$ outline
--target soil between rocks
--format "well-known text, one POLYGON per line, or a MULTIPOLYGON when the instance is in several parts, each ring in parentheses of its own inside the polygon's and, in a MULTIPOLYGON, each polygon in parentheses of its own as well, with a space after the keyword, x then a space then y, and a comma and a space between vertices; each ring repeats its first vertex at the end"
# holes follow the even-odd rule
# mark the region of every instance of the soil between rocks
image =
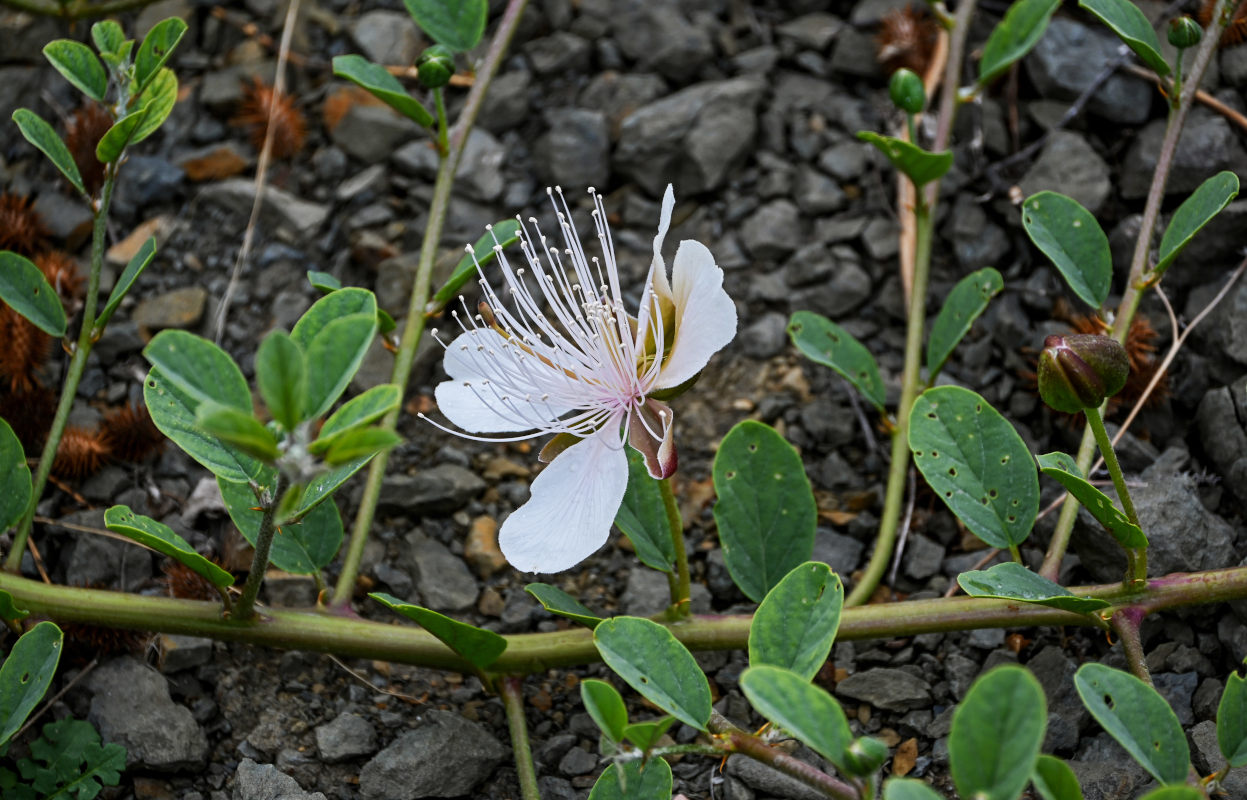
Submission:
MULTIPOLYGON (((892 171, 852 134, 893 124, 871 37, 893 1, 803 2, 543 0, 531 3, 469 147, 444 238, 443 272, 487 224, 517 213, 550 221, 544 186, 561 184, 588 231, 584 185, 605 193, 623 281, 634 293, 644 280, 663 186, 674 182, 677 204, 667 255, 686 237, 711 247, 739 312, 739 335, 676 406, 681 488, 698 609, 748 609, 727 574, 714 532, 709 472, 715 443, 746 416, 774 425, 802 452, 822 512, 815 554, 847 578, 866 563, 880 508, 887 455, 842 380, 794 355, 783 329, 793 310, 823 312, 869 345, 896 400, 904 339, 892 171)), ((50 712, 87 718, 130 750, 131 766, 112 798, 412 797, 518 798, 502 706, 473 679, 405 666, 159 636, 125 656, 110 651, 50 712)), ((1046 132, 1116 46, 1094 23, 1066 9, 1018 72, 1016 102, 1004 86, 961 114, 956 155, 939 210, 930 314, 960 275, 989 264, 1004 273, 1006 288, 959 349, 941 379, 979 390, 1014 423, 1035 452, 1075 449, 1079 431, 1040 406, 1028 378, 1033 348, 1084 310, 1023 234, 1008 188, 1063 190, 1096 212, 1110 235, 1120 290, 1164 119, 1164 101, 1139 80, 1119 74, 1036 157, 993 179, 988 168, 1046 132)), ((385 109, 364 103, 326 69, 331 56, 355 51, 388 63, 409 63, 424 44, 397 3, 327 1, 304 9, 288 79, 309 131, 302 151, 273 165, 267 209, 222 341, 252 378, 254 347, 272 326, 289 327, 317 296, 303 276, 313 268, 371 289, 396 317, 404 312, 436 165, 426 137, 385 109)), ((165 326, 209 333, 250 209, 255 151, 245 131, 231 124, 251 76, 271 76, 275 54, 240 28, 246 22, 277 38, 284 9, 272 0, 251 0, 218 18, 211 3, 164 0, 124 19, 128 32, 177 13, 191 29, 172 62, 186 92, 166 126, 125 165, 110 228, 114 243, 146 224, 162 239, 159 254, 119 312, 82 384, 75 423, 93 425, 104 409, 141 396, 144 339, 165 326)), ((950 711, 978 673, 1006 660, 1026 663, 1043 682, 1051 711, 1045 751, 1073 759, 1088 799, 1141 795, 1149 781, 1081 711, 1070 676, 1085 659, 1121 665, 1120 651, 1086 630, 985 631, 838 644, 820 679, 845 704, 856 730, 880 736, 902 754, 890 765, 945 789, 950 711)), ((406 416, 360 583, 509 634, 563 627, 522 591, 529 577, 499 563, 489 537, 499 521, 525 500, 537 460, 531 445, 482 445, 445 434, 406 416)), ((1144 522, 1154 524, 1153 573, 1234 565, 1245 559, 1247 288, 1237 286, 1178 356, 1161 402, 1145 411, 1122 448, 1144 522)), ((162 519, 204 552, 243 567, 248 557, 211 494, 207 472, 172 447, 140 464, 114 464, 41 502, 40 514, 72 524, 102 527, 102 509, 117 502, 162 519)), ((1143 632, 1150 666, 1189 732, 1198 769, 1217 769, 1212 721, 1224 676, 1247 656, 1247 625, 1222 605, 1150 618, 1143 632)), ((596 665, 529 677, 524 690, 544 798, 585 798, 599 770, 595 729, 579 704, 578 680, 608 675, 596 665)), ((0 111, 28 105, 51 120, 71 112, 78 98, 38 53, 52 37, 84 37, 86 29, 1 11, 0 111)), ((49 524, 35 536, 54 581, 163 594, 160 565, 141 550, 49 524)), ((892 587, 909 598, 938 596, 982 555, 929 492, 919 489, 909 538, 892 587)), ((663 601, 666 580, 636 563, 619 534, 576 571, 545 577, 601 613, 654 613, 663 601)), ((1236 264, 1247 201, 1238 201, 1202 233, 1164 282, 1174 307, 1189 321, 1236 264)), ((12 128, 0 145, 0 186, 35 198, 56 246, 81 248, 84 211, 12 128)), ((1247 175, 1242 131, 1202 107, 1193 112, 1165 210, 1218 169, 1247 175)), ((677 791, 689 798, 802 798, 809 792, 749 762, 686 758, 673 765, 677 791)), ((760 725, 736 687, 743 653, 700 654, 722 713, 746 726, 760 725)), ((1115 579, 1121 569, 1090 535, 1079 535, 1063 578, 1071 583, 1115 579)), ((1247 48, 1222 52, 1205 87, 1232 108, 1243 109, 1247 48)), ((440 371, 436 346, 422 348, 407 400, 409 410, 429 409, 440 371)), ((316 587, 303 578, 271 580, 265 598, 274 605, 310 605, 316 587)), ((81 633, 57 685, 92 661, 102 637, 81 633)), ((390 357, 378 347, 356 380, 355 390, 388 379, 390 357)), ((1165 312, 1154 296, 1143 305, 1161 353, 1172 339, 1165 312)), ((1054 521, 1043 519, 1022 554, 1037 563, 1054 521)), ((1002 9, 983 6, 972 39, 981 42, 1002 9)), ((358 480, 338 496, 348 526, 358 501, 358 480)), ((361 599, 363 616, 391 620, 389 612, 361 599)), ((452 119, 465 93, 449 93, 452 119)), ((633 701, 633 716, 655 713, 633 701)))

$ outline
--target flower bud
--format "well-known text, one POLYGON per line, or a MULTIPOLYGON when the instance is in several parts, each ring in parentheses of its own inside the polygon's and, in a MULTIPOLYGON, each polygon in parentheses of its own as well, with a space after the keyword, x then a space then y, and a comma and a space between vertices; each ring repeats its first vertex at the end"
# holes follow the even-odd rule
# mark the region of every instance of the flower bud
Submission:
POLYGON ((890 80, 889 87, 890 98, 894 105, 909 114, 916 114, 922 111, 926 102, 925 90, 921 78, 908 69, 900 68, 894 72, 890 80))
POLYGON ((427 88, 438 88, 446 85, 455 71, 453 51, 442 45, 435 45, 426 49, 417 60, 418 78, 421 84, 427 88))
POLYGON ((1197 46, 1201 39, 1203 32, 1198 23, 1189 16, 1175 17, 1170 21, 1167 34, 1169 43, 1180 50, 1197 46))
POLYGON ((1129 373, 1129 361, 1124 347, 1112 337, 1102 335, 1073 334, 1064 336, 1053 335, 1046 337, 1038 366, 1038 386, 1041 397, 1046 404, 1056 410, 1068 413, 1075 413, 1090 408, 1098 408, 1106 398, 1115 395, 1123 388, 1129 373))
POLYGON ((852 742, 849 747, 845 749, 843 757, 845 771, 855 776, 866 776, 875 772, 884 762, 888 756, 888 749, 886 744, 879 740, 871 737, 860 737, 852 742))

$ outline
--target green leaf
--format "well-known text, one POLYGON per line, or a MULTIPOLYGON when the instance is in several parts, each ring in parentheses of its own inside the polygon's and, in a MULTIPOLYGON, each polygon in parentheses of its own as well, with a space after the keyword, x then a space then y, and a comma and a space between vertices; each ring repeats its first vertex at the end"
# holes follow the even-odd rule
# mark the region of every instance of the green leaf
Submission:
POLYGON ((1095 598, 1077 596, 1062 586, 1038 574, 1015 562, 1004 562, 986 570, 966 571, 957 576, 958 583, 967 594, 974 597, 985 597, 1018 600, 1068 611, 1087 614, 1110 605, 1107 601, 1095 598))
POLYGON ((1038 512, 1039 492, 1037 472, 1027 447, 1012 425, 981 396, 968 390, 952 386, 940 386, 926 391, 917 398, 910 414, 908 439, 916 464, 926 480, 970 531, 991 546, 1004 549, 1022 543, 1028 537, 1038 512))
POLYGON ((49 284, 40 269, 26 258, 10 251, 0 251, 0 299, 18 313, 44 332, 52 336, 59 337, 65 334, 67 326, 66 314, 57 293, 49 284))
POLYGON ((497 254, 496 245, 505 248, 519 240, 520 222, 515 219, 506 219, 487 227, 485 234, 480 237, 473 247, 473 253, 468 253, 461 258, 445 283, 433 296, 426 308, 426 313, 435 313, 443 309, 449 301, 455 297, 466 282, 479 275, 477 266, 484 267, 495 259, 497 254), (475 261, 472 254, 476 253, 475 261))
POLYGON ((689 725, 704 731, 712 711, 709 686, 705 676, 691 653, 667 628, 649 620, 635 617, 622 616, 601 621, 594 630, 594 641, 606 664, 630 686, 655 705, 689 725))
POLYGON ((673 782, 671 768, 664 759, 656 758, 643 763, 639 759, 614 763, 608 766, 597 780, 591 790, 588 800, 671 800, 673 782))
POLYGON ((11 621, 21 620, 27 618, 31 612, 18 608, 11 594, 5 590, 0 590, 0 620, 11 621))
POLYGON ((103 163, 112 163, 119 159, 127 146, 134 140, 137 131, 151 112, 155 110, 155 105, 150 103, 144 105, 118 120, 105 133, 96 144, 96 158, 103 163))
POLYGON ((1153 271, 1156 276, 1163 275, 1173 261, 1194 236, 1239 194, 1239 179, 1233 172, 1223 171, 1204 181, 1179 207, 1172 216, 1161 240, 1158 262, 1153 271))
POLYGON ((1174 785, 1172 786, 1165 786, 1154 790, 1142 796, 1139 800, 1206 800, 1207 794, 1192 786, 1182 785, 1174 785))
POLYGON ((369 597, 418 624, 476 667, 483 671, 506 650, 507 642, 505 638, 496 633, 461 622, 425 608, 408 603, 387 593, 370 593, 369 597))
POLYGON ((199 403, 210 401, 248 413, 252 411, 251 391, 239 367, 225 351, 205 338, 180 330, 164 330, 157 334, 143 350, 143 355, 154 367, 158 368, 165 379, 199 403))
POLYGON ((1027 54, 1041 39, 1055 10, 1060 6, 1060 0, 1019 0, 1010 6, 1004 17, 992 32, 983 48, 983 54, 979 64, 979 85, 986 85, 1003 73, 1007 68, 1027 54))
POLYGON ((749 702, 758 712, 835 765, 841 772, 845 771, 845 751, 854 740, 841 705, 827 691, 811 684, 807 678, 781 668, 772 666, 751 666, 740 675, 740 686, 749 702))
POLYGON ((858 131, 857 138, 872 144, 889 160, 898 171, 907 176, 919 188, 930 182, 941 178, 953 165, 953 153, 947 150, 939 153, 928 152, 910 142, 869 131, 858 131))
POLYGON ((718 499, 713 510, 726 563, 733 580, 750 599, 759 603, 778 582, 798 565, 809 560, 813 549, 817 510, 813 494, 799 454, 773 429, 759 422, 746 419, 735 426, 723 439, 713 461, 713 481, 718 499))
POLYGON ((1218 742, 1220 750, 1230 767, 1235 768, 1247 765, 1247 682, 1235 671, 1229 675, 1218 707, 1216 721, 1218 742))
POLYGON ((298 507, 294 513, 294 518, 302 517, 332 494, 337 488, 369 461, 374 456, 370 455, 336 466, 312 479, 305 488, 298 507))
POLYGON ((1034 771, 1031 777, 1033 785, 1043 800, 1083 800, 1083 794, 1075 774, 1068 764, 1053 756, 1041 754, 1036 761, 1034 771))
MULTIPOLYGON (((280 525, 274 538, 270 554, 270 562, 283 571, 295 574, 315 574, 334 560, 343 538, 343 527, 336 504, 326 501, 315 506, 301 521, 280 525)), ((218 484, 231 519, 247 541, 254 545, 262 522, 263 511, 258 509, 255 495, 248 484, 229 482, 218 477, 218 484)))
POLYGON ((1097 663, 1087 663, 1078 669, 1074 678, 1075 688, 1090 713, 1111 736, 1156 779, 1165 784, 1184 783, 1190 767, 1190 755, 1187 741, 1176 715, 1164 698, 1151 687, 1132 675, 1097 663))
POLYGON ((362 457, 370 457, 399 445, 404 440, 399 435, 386 428, 376 426, 364 428, 356 428, 337 435, 325 454, 325 462, 330 465, 338 465, 351 462, 362 457))
POLYGON ((187 30, 187 25, 181 18, 169 17, 152 27, 141 44, 135 59, 135 81, 137 85, 134 94, 141 94, 161 69, 187 30))
POLYGON ((135 254, 115 282, 113 288, 103 309, 96 319, 94 330, 98 332, 102 332, 118 307, 139 276, 147 267, 153 259, 157 249, 157 243, 155 237, 150 237, 135 254))
POLYGON ((1074 199, 1051 191, 1042 191, 1026 199, 1023 205, 1022 219, 1025 230, 1032 241, 1051 261, 1077 296, 1093 308, 1099 309, 1106 300, 1111 286, 1112 260, 1107 237, 1093 215, 1074 199))
POLYGON ((670 716, 666 716, 654 721, 639 722, 627 725, 624 729, 623 734, 624 738, 641 750, 647 752, 652 749, 666 732, 674 723, 676 719, 670 716))
POLYGON ((616 514, 615 523, 633 544, 638 559, 647 566, 666 573, 673 573, 676 555, 659 483, 649 473, 642 455, 629 446, 626 450, 629 473, 625 496, 616 514))
POLYGON ((13 112, 12 118, 17 125, 24 138, 47 156, 50 160, 80 194, 88 196, 79 171, 67 147, 49 124, 29 109, 19 108, 13 112))
POLYGON ((293 431, 303 419, 301 414, 303 399, 307 391, 307 376, 303 352, 299 345, 283 330, 278 329, 271 332, 262 342, 256 353, 255 364, 256 384, 273 418, 288 431, 293 431))
POLYGON ((79 42, 65 39, 59 39, 48 43, 43 49, 44 55, 56 70, 70 83, 90 98, 99 102, 105 102, 108 83, 108 77, 103 65, 89 47, 79 42))
POLYGON ((357 54, 335 56, 332 63, 335 76, 347 79, 369 92, 403 115, 425 128, 432 127, 435 118, 416 100, 407 94, 399 81, 382 66, 372 63, 357 54))
POLYGON ((843 376, 869 401, 882 412, 886 398, 886 392, 874 358, 862 344, 844 329, 822 316, 808 311, 798 311, 792 315, 787 328, 789 336, 799 351, 812 361, 831 368, 843 376))
POLYGON ((883 800, 941 800, 941 796, 927 785, 917 779, 889 777, 883 785, 883 800))
POLYGON ((326 421, 322 427, 318 438, 310 448, 313 454, 326 449, 334 436, 362 427, 376 421, 397 407, 401 400, 401 391, 396 384, 380 384, 356 396, 339 407, 326 421))
POLYGON ((325 413, 346 388, 367 352, 377 327, 375 296, 369 291, 357 288, 346 288, 321 297, 300 319, 291 332, 291 336, 304 352, 308 369, 308 396, 305 402, 305 419, 316 418, 325 413))
POLYGON ((1124 513, 1118 509, 1107 495, 1084 479, 1073 458, 1063 453, 1056 452, 1038 456, 1040 472, 1058 482, 1088 510, 1123 547, 1140 548, 1149 546, 1147 537, 1138 525, 1131 523, 1124 513))
POLYGON ((45 621, 38 624, 19 638, 0 667, 0 749, 4 746, 21 727, 46 692, 56 670, 62 650, 63 634, 55 624, 45 621))
POLYGON ((315 288, 324 293, 328 293, 342 288, 341 282, 330 273, 321 271, 309 270, 307 276, 309 283, 315 288))
POLYGON ((459 0, 453 3, 442 0, 403 0, 406 8, 418 26, 434 41, 456 51, 465 52, 475 47, 482 37, 488 9, 488 0, 459 0))
POLYGON ((140 99, 146 112, 129 140, 128 145, 138 144, 147 138, 159 128, 169 116, 177 102, 178 84, 175 74, 169 68, 162 68, 157 72, 140 99))
POLYGON ((622 741, 627 723, 627 711, 622 697, 612 685, 603 681, 594 679, 587 679, 581 682, 580 691, 583 704, 590 716, 606 736, 615 743, 622 741))
POLYGON ((262 461, 273 463, 281 454, 276 435, 250 414, 207 400, 196 409, 196 424, 202 429, 227 444, 232 445, 247 454, 262 461))
POLYGON ((168 526, 147 516, 136 514, 126 505, 115 505, 105 511, 105 525, 111 531, 125 536, 182 564, 219 588, 227 588, 235 582, 233 576, 200 554, 168 526))
POLYGON ((525 585, 525 591, 535 598, 546 610, 577 622, 591 629, 595 627, 603 620, 565 591, 551 585, 538 582, 525 585))
POLYGON ((977 800, 1016 800, 1030 779, 1044 738, 1047 716, 1045 696, 1037 679, 1027 669, 1014 665, 1002 665, 976 680, 954 713, 948 744, 951 773, 960 796, 977 800))
POLYGON ((949 293, 933 324, 928 338, 926 364, 928 372, 928 382, 932 383, 957 345, 970 329, 973 323, 987 307, 991 299, 1003 289, 1003 280, 999 272, 988 266, 961 279, 949 293))
POLYGON ((1141 60, 1161 77, 1168 76, 1170 68, 1161 52, 1158 38, 1151 24, 1141 10, 1131 0, 1080 0, 1079 6, 1094 15, 1116 33, 1118 37, 1130 47, 1141 60))
POLYGON ((18 763, 23 776, 44 800, 67 800, 72 797, 78 800, 88 800, 97 796, 105 786, 116 786, 125 767, 126 749, 115 743, 101 745, 100 736, 91 723, 70 717, 43 725, 41 737, 32 743, 30 749, 34 760, 24 759, 18 763))
POLYGON ((97 49, 103 54, 116 53, 126 42, 122 26, 113 20, 103 20, 92 25, 91 30, 92 39, 97 49))
POLYGON ((229 481, 244 483, 258 478, 266 470, 262 463, 203 431, 196 422, 195 413, 201 402, 178 387, 156 368, 149 371, 144 384, 144 399, 153 421, 158 429, 191 457, 219 478, 229 481))
POLYGON ((826 661, 839 626, 844 597, 843 581, 825 563, 807 562, 796 567, 768 592, 755 613, 750 628, 748 640, 749 663, 753 666, 769 665, 784 668, 810 681, 826 661))
POLYGON ((33 490, 31 473, 26 461, 24 449, 11 427, 4 419, 0 417, 0 534, 10 526, 16 524, 28 508, 33 490))

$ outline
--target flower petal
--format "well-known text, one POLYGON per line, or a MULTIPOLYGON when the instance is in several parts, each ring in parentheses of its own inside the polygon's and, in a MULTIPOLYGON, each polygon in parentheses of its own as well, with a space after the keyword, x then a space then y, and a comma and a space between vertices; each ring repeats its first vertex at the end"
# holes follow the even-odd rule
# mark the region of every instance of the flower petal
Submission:
POLYGON ((725 346, 734 338, 737 328, 736 306, 723 288, 723 271, 716 264, 710 251, 701 243, 691 240, 681 242, 674 261, 673 294, 675 305, 675 319, 674 340, 655 385, 659 389, 673 388, 692 378, 705 367, 712 355, 725 346))
POLYGON ((616 432, 619 427, 608 425, 596 434, 567 449, 539 474, 531 486, 531 499, 504 520, 499 535, 499 545, 508 562, 521 571, 551 573, 569 569, 592 554, 605 543, 626 490, 628 473, 627 458, 616 432))
POLYGON ((668 405, 650 397, 639 409, 633 408, 628 430, 629 444, 643 456, 650 476, 658 480, 667 478, 676 471, 678 461, 673 439, 673 413, 668 405), (653 433, 659 434, 656 438, 653 433))

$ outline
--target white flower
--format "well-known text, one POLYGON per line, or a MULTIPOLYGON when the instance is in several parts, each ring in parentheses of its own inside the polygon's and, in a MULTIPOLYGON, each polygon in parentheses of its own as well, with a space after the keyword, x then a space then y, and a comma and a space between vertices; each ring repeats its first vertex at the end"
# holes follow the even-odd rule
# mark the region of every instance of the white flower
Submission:
POLYGON ((442 413, 464 432, 445 430, 478 441, 516 441, 550 433, 557 435, 542 451, 542 460, 553 460, 532 483, 530 500, 505 519, 498 538, 502 552, 513 566, 527 572, 555 572, 570 568, 597 550, 606 540, 627 486, 626 442, 645 455, 650 475, 664 479, 676 470, 672 410, 652 395, 675 389, 697 377, 712 355, 734 338, 737 322, 735 306, 722 287, 723 274, 707 248, 694 240, 680 243, 670 281, 661 251, 675 201, 671 187, 666 188, 650 269, 637 315, 627 314, 602 199, 592 190, 593 218, 603 254, 589 257, 582 248, 561 190, 550 191, 561 232, 561 247, 552 246, 530 217, 531 231, 521 225, 520 246, 527 266, 513 267, 500 247, 494 247, 505 284, 498 291, 482 277, 483 299, 476 314, 453 312, 463 332, 445 346, 444 367, 450 379, 436 386, 435 396, 442 413), (511 437, 490 437, 478 434, 519 433, 511 437))

